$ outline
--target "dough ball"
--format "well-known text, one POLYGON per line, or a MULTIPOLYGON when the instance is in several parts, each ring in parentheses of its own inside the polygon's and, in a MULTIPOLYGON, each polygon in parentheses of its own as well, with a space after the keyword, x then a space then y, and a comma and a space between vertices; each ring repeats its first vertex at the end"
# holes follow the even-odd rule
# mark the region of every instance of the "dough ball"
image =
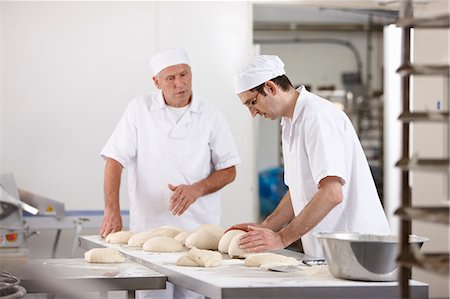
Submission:
POLYGON ((224 232, 224 229, 221 227, 217 225, 211 224, 202 224, 204 225, 200 225, 195 231, 206 231, 214 235, 219 239, 221 238, 224 232))
POLYGON ((185 246, 188 248, 192 248, 195 247, 199 249, 204 249, 217 250, 219 241, 219 237, 215 235, 204 230, 200 230, 202 231, 197 231, 188 236, 185 242, 185 246))
POLYGON ((168 229, 173 230, 177 232, 177 234, 183 232, 184 230, 176 226, 166 225, 162 225, 164 226, 159 227, 163 229, 168 229))
POLYGON ((177 260, 176 264, 179 266, 195 267, 199 267, 201 266, 192 259, 189 256, 185 255, 183 256, 182 256, 177 260))
POLYGON ((198 264, 203 267, 211 267, 219 265, 222 260, 222 254, 216 251, 197 249, 198 248, 193 248, 188 252, 187 256, 193 260, 198 264))
POLYGON ((191 233, 192 232, 183 231, 185 232, 181 232, 174 237, 174 239, 178 241, 183 245, 185 245, 186 240, 187 238, 191 233))
POLYGON ((154 229, 144 232, 138 233, 134 235, 129 239, 128 244, 129 246, 138 247, 142 247, 144 243, 148 240, 152 238, 161 236, 165 236, 173 238, 174 237, 178 234, 178 230, 176 228, 172 228, 166 227, 167 228, 160 227, 155 229, 154 229))
POLYGON ((127 244, 129 239, 135 234, 131 231, 117 231, 119 232, 114 232, 107 235, 105 239, 105 242, 115 244, 127 244))
POLYGON ((252 254, 247 256, 245 260, 244 264, 249 267, 259 267, 264 264, 268 264, 269 263, 274 264, 274 263, 286 265, 299 265, 299 261, 292 257, 287 257, 279 254, 269 253, 258 253, 256 254, 252 254))
POLYGON ((228 253, 228 249, 231 241, 233 237, 239 234, 240 235, 245 232, 241 230, 230 230, 223 235, 219 241, 218 246, 218 250, 223 253, 228 253))
POLYGON ((155 237, 164 236, 168 237, 173 238, 178 234, 182 231, 181 230, 177 228, 169 227, 159 227, 152 231, 151 236, 151 238, 155 237))
POLYGON ((84 256, 86 261, 92 263, 120 263, 126 260, 123 256, 117 249, 113 248, 95 248, 85 252, 84 256))
POLYGON ((140 232, 135 234, 128 240, 128 244, 129 246, 138 247, 142 247, 142 246, 146 241, 152 237, 152 234, 154 230, 150 230, 145 232, 140 232))
POLYGON ((180 242, 170 237, 163 236, 159 236, 159 237, 150 238, 150 239, 146 241, 143 245, 143 249, 144 251, 155 252, 178 252, 183 250, 183 247, 180 242))
POLYGON ((228 253, 231 257, 236 258, 243 258, 247 257, 250 253, 245 250, 246 249, 241 249, 239 246, 240 237, 246 232, 242 231, 238 233, 231 239, 228 249, 228 253))
POLYGON ((259 266, 259 268, 265 270, 269 270, 271 268, 287 266, 293 266, 289 263, 283 262, 276 262, 272 263, 270 262, 268 263, 264 263, 259 266))

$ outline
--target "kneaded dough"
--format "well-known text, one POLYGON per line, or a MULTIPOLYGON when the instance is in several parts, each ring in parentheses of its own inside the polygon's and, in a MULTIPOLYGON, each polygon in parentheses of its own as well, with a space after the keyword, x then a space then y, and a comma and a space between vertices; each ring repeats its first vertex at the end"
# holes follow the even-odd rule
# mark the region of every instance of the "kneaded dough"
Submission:
POLYGON ((176 261, 177 266, 197 267, 199 267, 201 266, 192 259, 189 256, 185 255, 178 258, 177 263, 176 261))
POLYGON ((129 246, 138 247, 142 247, 143 244, 149 239, 150 239, 154 230, 148 230, 150 231, 140 232, 135 234, 128 240, 128 244, 129 246))
POLYGON ((196 248, 192 248, 187 254, 187 256, 193 260, 198 264, 203 267, 211 267, 219 265, 222 260, 222 254, 216 251, 198 249, 196 248))
POLYGON ((167 227, 167 226, 165 227, 160 227, 153 230, 151 234, 151 238, 155 237, 164 236, 168 237, 173 238, 179 233, 181 232, 181 230, 177 228, 171 227, 167 227))
POLYGON ((146 241, 143 245, 143 249, 144 251, 155 252, 176 252, 183 251, 183 247, 181 243, 174 239, 170 237, 164 236, 160 236, 158 237, 150 238, 150 239, 146 241))
POLYGON ((219 237, 205 230, 199 230, 201 231, 196 231, 188 236, 185 242, 185 246, 188 248, 193 248, 195 247, 199 249, 204 249, 217 250, 219 241, 219 237))
POLYGON ((228 249, 231 241, 234 236, 244 233, 244 231, 240 230, 230 230, 223 235, 219 241, 218 246, 218 250, 223 253, 228 253, 228 249))
POLYGON ((184 230, 176 226, 168 225, 164 225, 159 227, 165 229, 170 229, 175 231, 178 233, 176 234, 183 232, 184 230))
POLYGON ((127 244, 129 239, 135 234, 131 231, 117 231, 119 232, 114 232, 107 235, 105 239, 105 242, 115 244, 127 244))
POLYGON ((292 266, 292 264, 284 262, 269 262, 267 263, 261 264, 259 267, 260 269, 267 270, 271 268, 281 267, 286 266, 292 266))
POLYGON ((191 233, 191 232, 184 231, 182 232, 181 232, 174 237, 174 239, 178 241, 184 246, 187 238, 191 233))
POLYGON ((257 254, 252 254, 247 256, 244 262, 245 266, 252 267, 259 267, 262 265, 270 263, 270 264, 289 265, 299 265, 299 261, 292 257, 288 257, 283 255, 271 253, 255 253, 257 254))
POLYGON ((217 225, 213 224, 204 224, 197 227, 198 228, 194 231, 206 231, 214 235, 219 239, 221 238, 224 233, 224 229, 221 227, 217 225))
POLYGON ((242 231, 238 233, 231 239, 228 249, 228 254, 233 258, 244 258, 251 254, 244 249, 241 249, 239 246, 240 237, 246 232, 242 231))
POLYGON ((117 249, 113 248, 95 248, 85 252, 84 256, 86 261, 92 263, 120 263, 126 260, 123 256, 117 249))
POLYGON ((164 227, 160 227, 155 229, 154 229, 144 232, 135 234, 129 239, 128 244, 129 246, 138 247, 142 247, 145 242, 150 239, 155 237, 164 236, 170 237, 172 238, 176 236, 179 232, 177 228, 164 227))

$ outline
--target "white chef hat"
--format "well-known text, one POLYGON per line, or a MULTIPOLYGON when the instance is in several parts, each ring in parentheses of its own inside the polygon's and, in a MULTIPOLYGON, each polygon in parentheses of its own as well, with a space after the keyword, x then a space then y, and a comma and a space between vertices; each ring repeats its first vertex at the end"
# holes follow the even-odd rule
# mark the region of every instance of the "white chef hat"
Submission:
POLYGON ((261 84, 274 78, 282 75, 286 73, 284 68, 284 64, 278 56, 274 55, 261 55, 253 57, 248 65, 240 70, 238 72, 234 77, 234 86, 236 94, 242 93, 260 85, 261 84))
POLYGON ((163 69, 174 65, 181 64, 185 64, 189 65, 189 59, 187 54, 185 50, 180 48, 170 48, 162 51, 155 55, 151 58, 150 62, 154 75, 156 75, 163 69))

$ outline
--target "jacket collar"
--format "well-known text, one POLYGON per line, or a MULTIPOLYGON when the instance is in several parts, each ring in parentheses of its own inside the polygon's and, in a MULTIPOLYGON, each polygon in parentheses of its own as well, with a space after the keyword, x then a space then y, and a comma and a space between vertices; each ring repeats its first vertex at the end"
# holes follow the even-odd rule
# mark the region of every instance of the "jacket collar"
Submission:
POLYGON ((294 124, 297 120, 299 116, 301 109, 304 104, 304 100, 307 95, 308 91, 306 89, 302 84, 297 90, 299 93, 299 95, 296 102, 292 119, 291 121, 288 117, 283 117, 281 121, 281 125, 284 126, 288 124, 289 123, 294 124))
MULTIPOLYGON (((156 99, 151 106, 151 111, 163 109, 167 109, 167 105, 164 100, 163 95, 161 90, 159 90, 158 94, 156 98, 156 99)), ((201 101, 192 94, 192 97, 191 102, 189 107, 189 111, 194 112, 198 112, 202 111, 203 107, 201 101)))

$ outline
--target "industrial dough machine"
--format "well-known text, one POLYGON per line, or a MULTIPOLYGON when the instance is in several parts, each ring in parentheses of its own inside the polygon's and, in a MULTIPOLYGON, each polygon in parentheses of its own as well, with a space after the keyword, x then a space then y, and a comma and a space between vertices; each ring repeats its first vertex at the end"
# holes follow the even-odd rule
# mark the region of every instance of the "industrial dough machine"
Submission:
POLYGON ((26 240, 31 234, 23 219, 23 210, 31 214, 35 215, 39 212, 36 208, 21 201, 10 193, 8 190, 10 185, 3 183, 0 186, 0 253, 5 254, 18 253, 22 251, 26 248, 26 240))
MULTIPOLYGON (((134 290, 165 289, 166 276, 133 262, 129 261, 116 265, 89 264, 83 259, 53 259, 35 260, 30 258, 26 241, 33 233, 24 218, 36 218, 32 215, 47 216, 56 219, 64 217, 64 204, 17 188, 14 178, 11 174, 0 175, 0 298, 21 298, 26 293, 49 293, 62 294, 62 298, 83 298, 85 294, 79 292, 100 292, 101 296, 106 297, 108 291, 121 290, 127 290, 129 298, 134 298, 134 290)), ((55 250, 58 240, 58 234, 54 246, 55 250)))
MULTIPOLYGON (((16 251, 25 252, 27 247, 25 243, 27 238, 39 232, 34 231, 30 232, 31 229, 35 230, 25 221, 24 216, 48 216, 56 219, 60 219, 64 217, 65 209, 63 203, 20 189, 17 186, 13 175, 9 173, 0 176, 0 186, 1 190, 0 199, 0 242, 1 254, 9 253, 16 251)), ((59 240, 59 233, 58 231, 53 248, 53 257, 59 240)))

